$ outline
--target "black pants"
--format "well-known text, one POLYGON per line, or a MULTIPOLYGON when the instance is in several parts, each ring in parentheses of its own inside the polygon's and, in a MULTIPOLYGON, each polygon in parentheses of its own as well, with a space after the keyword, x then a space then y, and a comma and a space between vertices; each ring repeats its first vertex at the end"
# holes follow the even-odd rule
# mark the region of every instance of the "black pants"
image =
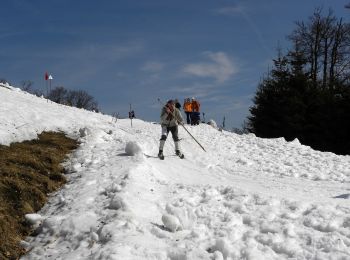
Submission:
POLYGON ((191 125, 199 125, 200 121, 200 113, 198 112, 192 112, 191 115, 191 125))
POLYGON ((187 121, 187 124, 191 124, 191 112, 185 112, 187 121))
POLYGON ((162 126, 162 132, 161 139, 159 140, 164 140, 164 142, 167 138, 169 132, 173 133, 172 134, 172 137, 174 141, 174 142, 178 142, 179 141, 178 132, 178 126, 169 127, 165 126, 162 126))

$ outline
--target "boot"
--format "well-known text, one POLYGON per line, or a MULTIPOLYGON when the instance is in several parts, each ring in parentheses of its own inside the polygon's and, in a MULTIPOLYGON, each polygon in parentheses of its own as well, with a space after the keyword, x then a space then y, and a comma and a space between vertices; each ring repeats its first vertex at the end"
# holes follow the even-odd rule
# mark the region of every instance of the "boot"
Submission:
POLYGON ((158 157, 162 160, 164 160, 163 150, 165 142, 165 140, 160 140, 159 150, 158 157))
POLYGON ((182 160, 184 157, 184 156, 180 149, 180 145, 178 140, 176 143, 175 141, 175 149, 176 155, 180 157, 182 160))
POLYGON ((159 150, 158 157, 159 159, 164 160, 164 158, 163 151, 161 150, 159 150))

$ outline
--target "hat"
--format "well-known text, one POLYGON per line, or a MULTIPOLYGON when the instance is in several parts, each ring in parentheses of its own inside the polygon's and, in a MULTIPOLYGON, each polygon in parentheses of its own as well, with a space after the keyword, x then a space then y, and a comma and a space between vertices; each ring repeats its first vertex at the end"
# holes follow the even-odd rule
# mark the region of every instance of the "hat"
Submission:
POLYGON ((195 98, 193 97, 190 99, 195 100, 195 98))
POLYGON ((170 98, 167 102, 167 104, 172 103, 173 103, 175 102, 171 99, 170 98))

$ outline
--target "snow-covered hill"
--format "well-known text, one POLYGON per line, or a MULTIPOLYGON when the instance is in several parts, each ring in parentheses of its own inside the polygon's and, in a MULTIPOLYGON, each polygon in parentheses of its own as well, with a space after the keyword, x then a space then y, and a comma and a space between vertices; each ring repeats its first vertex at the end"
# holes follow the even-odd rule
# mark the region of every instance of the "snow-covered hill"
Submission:
POLYGON ((130 120, 119 120, 115 122, 112 117, 52 103, 9 86, 5 88, 0 86, 0 143, 4 144, 34 138, 43 130, 63 131, 72 137, 79 138, 81 145, 66 164, 70 171, 68 184, 50 199, 38 216, 27 216, 33 221, 39 221, 41 226, 39 234, 22 242, 31 251, 22 259, 246 259, 350 259, 350 156, 339 156, 332 153, 322 153, 302 145, 296 140, 288 143, 283 139, 261 139, 251 135, 240 135, 218 131, 209 125, 187 126, 189 130, 208 151, 203 151, 180 126, 181 146, 186 157, 183 161, 174 155, 174 148, 171 138, 166 141, 164 162, 156 158, 161 129, 158 124, 135 119, 131 128, 130 120))

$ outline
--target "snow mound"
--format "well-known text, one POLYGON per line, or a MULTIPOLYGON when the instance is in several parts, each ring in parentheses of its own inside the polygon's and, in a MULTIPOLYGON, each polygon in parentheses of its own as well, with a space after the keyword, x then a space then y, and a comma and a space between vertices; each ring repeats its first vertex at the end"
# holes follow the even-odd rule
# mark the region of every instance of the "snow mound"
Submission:
POLYGON ((114 196, 110 201, 109 208, 112 209, 117 210, 121 209, 123 210, 127 208, 126 204, 122 198, 118 196, 114 196))
POLYGON ((230 245, 230 242, 223 238, 219 238, 221 239, 217 239, 215 244, 214 249, 217 255, 219 256, 223 256, 224 259, 226 259, 231 253, 233 251, 230 245), (221 254, 218 253, 220 252, 221 254))
POLYGON ((6 82, 7 83, 0 83, 0 87, 7 88, 8 89, 12 89, 10 85, 6 82))
POLYGON ((80 128, 79 131, 80 137, 85 137, 89 135, 91 135, 91 130, 86 127, 82 128, 80 128))
POLYGON ((172 232, 174 232, 181 229, 181 225, 179 220, 176 216, 168 214, 164 214, 162 217, 162 221, 165 227, 172 232))
POLYGON ((42 221, 43 219, 41 215, 39 214, 26 214, 25 217, 26 221, 31 225, 35 225, 42 221))
POLYGON ((217 123, 212 119, 207 123, 210 125, 215 128, 217 128, 217 123))
POLYGON ((166 209, 167 213, 174 216, 179 220, 181 227, 181 229, 189 229, 189 230, 193 228, 193 225, 196 220, 196 217, 194 213, 192 208, 185 205, 181 202, 177 201, 173 204, 168 204, 166 205, 166 209))
POLYGON ((142 149, 138 143, 133 141, 131 141, 127 143, 125 149, 126 154, 130 156, 134 156, 142 153, 142 149))

